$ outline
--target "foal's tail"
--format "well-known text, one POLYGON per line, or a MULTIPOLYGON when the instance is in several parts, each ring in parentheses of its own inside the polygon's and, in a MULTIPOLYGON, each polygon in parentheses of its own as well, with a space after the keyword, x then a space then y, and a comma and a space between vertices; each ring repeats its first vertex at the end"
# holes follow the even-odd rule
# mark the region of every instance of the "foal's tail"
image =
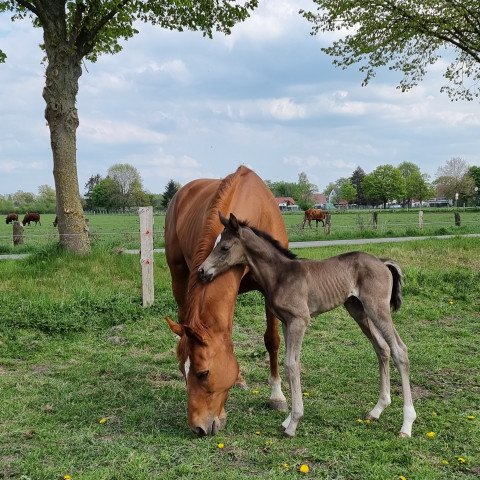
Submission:
POLYGON ((384 263, 389 269, 392 275, 393 279, 393 284, 391 297, 390 302, 391 307, 394 312, 399 309, 402 303, 402 293, 403 275, 400 267, 397 263, 392 260, 388 259, 381 259, 384 263))

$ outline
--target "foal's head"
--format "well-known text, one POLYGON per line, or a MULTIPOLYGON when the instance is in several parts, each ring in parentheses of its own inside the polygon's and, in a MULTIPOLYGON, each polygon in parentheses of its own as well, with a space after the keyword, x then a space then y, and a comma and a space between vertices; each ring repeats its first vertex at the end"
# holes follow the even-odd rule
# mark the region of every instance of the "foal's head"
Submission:
POLYGON ((216 243, 214 248, 208 257, 200 266, 198 270, 198 274, 201 280, 206 281, 211 281, 220 274, 226 271, 232 267, 238 265, 246 264, 245 250, 241 238, 241 230, 247 224, 238 221, 236 217, 231 213, 229 219, 225 218, 219 211, 219 217, 221 222, 225 227, 219 239, 216 243))

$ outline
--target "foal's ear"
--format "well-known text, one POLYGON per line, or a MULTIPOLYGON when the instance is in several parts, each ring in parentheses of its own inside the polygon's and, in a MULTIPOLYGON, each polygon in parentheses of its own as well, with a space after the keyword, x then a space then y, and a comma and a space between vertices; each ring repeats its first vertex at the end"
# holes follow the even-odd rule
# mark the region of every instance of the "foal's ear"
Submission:
POLYGON ((238 221, 234 214, 232 213, 230 213, 229 224, 229 228, 236 232, 237 231, 238 231, 239 226, 238 221))
POLYGON ((185 333, 183 325, 174 322, 170 317, 166 316, 165 319, 171 331, 180 337, 182 337, 185 333))

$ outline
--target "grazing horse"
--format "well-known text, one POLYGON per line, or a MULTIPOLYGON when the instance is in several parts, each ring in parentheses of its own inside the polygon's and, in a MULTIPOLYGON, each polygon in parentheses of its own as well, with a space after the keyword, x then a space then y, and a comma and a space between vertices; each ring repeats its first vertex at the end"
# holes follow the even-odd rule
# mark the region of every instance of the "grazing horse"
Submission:
MULTIPOLYGON (((232 269, 224 276, 216 281, 206 284, 198 280, 197 270, 212 249, 223 228, 217 212, 234 212, 254 225, 267 231, 285 247, 289 243, 283 219, 272 194, 263 181, 250 169, 240 166, 236 171, 222 180, 208 179, 197 179, 187 184, 178 191, 172 199, 167 210, 165 222, 165 244, 166 258, 172 277, 172 289, 178 308, 179 324, 166 317, 172 331, 181 337, 177 349, 179 367, 187 382, 188 423, 193 431, 199 435, 215 434, 226 422, 225 404, 230 388, 236 383, 242 382, 237 361, 233 353, 232 332, 233 317, 237 294, 260 288, 246 267, 240 266, 232 269)), ((272 389, 269 406, 286 411, 287 405, 282 389, 278 368, 278 353, 280 338, 278 331, 278 320, 266 306, 267 327, 264 339, 270 358, 270 370, 269 383, 272 389)))
POLYGON ((37 223, 41 225, 40 220, 40 214, 36 212, 31 212, 33 213, 26 213, 22 221, 22 225, 23 223, 24 227, 27 223, 30 227, 30 222, 35 222, 35 225, 37 225, 37 223))
POLYGON ((14 213, 9 213, 6 217, 6 224, 9 224, 15 221, 18 221, 18 214, 14 213))
POLYGON ((384 408, 390 404, 390 384, 389 363, 390 351, 401 377, 404 404, 403 411, 403 424, 400 431, 400 436, 411 436, 412 425, 416 415, 413 405, 409 379, 409 361, 406 347, 393 325, 390 309, 397 310, 401 304, 402 273, 399 266, 392 260, 380 259, 363 252, 351 252, 320 261, 296 259, 294 254, 280 245, 266 233, 237 220, 232 213, 229 219, 219 217, 225 228, 218 243, 199 269, 199 275, 204 281, 221 280, 220 274, 247 264, 266 296, 266 303, 282 322, 286 346, 285 370, 290 386, 292 401, 292 412, 283 423, 286 435, 294 436, 299 422, 303 415, 302 393, 300 379, 300 353, 304 334, 311 317, 330 310, 343 304, 371 342, 378 358, 380 375, 380 393, 378 402, 368 415, 369 419, 378 419, 384 408))
POLYGON ((327 217, 327 212, 323 211, 319 209, 307 209, 304 214, 303 227, 304 228, 307 221, 310 228, 311 228, 311 221, 314 220, 316 221, 316 226, 318 229, 318 223, 321 222, 324 227, 325 225, 325 221, 327 217))

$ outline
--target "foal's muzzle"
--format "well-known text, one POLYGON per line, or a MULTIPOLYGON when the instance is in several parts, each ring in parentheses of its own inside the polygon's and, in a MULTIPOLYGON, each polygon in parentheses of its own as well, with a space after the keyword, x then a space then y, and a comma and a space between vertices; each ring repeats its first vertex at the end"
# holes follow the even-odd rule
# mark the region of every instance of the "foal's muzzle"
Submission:
POLYGON ((208 282, 212 280, 213 278, 213 273, 207 273, 204 267, 202 266, 200 266, 198 270, 198 275, 201 280, 205 282, 208 282))

